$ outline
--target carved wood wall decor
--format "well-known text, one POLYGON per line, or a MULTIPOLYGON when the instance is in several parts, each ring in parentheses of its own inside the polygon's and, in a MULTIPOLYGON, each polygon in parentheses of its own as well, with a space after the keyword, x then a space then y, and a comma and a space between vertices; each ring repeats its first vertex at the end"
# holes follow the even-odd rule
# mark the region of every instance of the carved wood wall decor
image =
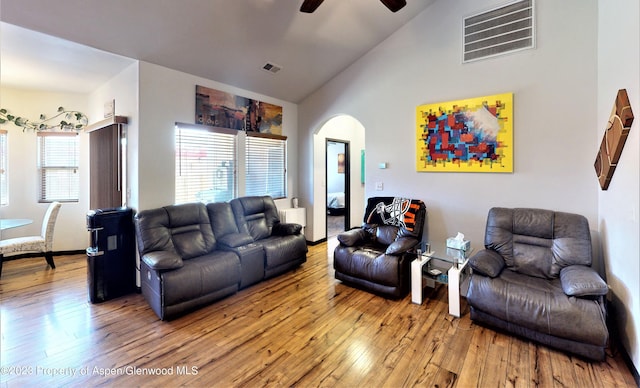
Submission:
POLYGON ((634 118, 627 94, 626 89, 620 89, 618 93, 609 119, 605 131, 594 165, 599 182, 602 190, 607 190, 617 165, 634 118))

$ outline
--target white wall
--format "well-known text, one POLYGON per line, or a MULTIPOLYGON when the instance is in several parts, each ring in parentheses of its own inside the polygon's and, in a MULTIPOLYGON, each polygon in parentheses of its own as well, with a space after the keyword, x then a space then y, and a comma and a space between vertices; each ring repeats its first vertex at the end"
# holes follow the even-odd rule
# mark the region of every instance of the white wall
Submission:
MULTIPOLYGON (((28 218, 34 221, 30 226, 2 231, 2 239, 31 235, 40 235, 43 217, 49 203, 38 203, 39 195, 37 160, 37 135, 32 131, 25 131, 11 123, 5 123, 1 128, 8 131, 8 169, 9 205, 0 209, 0 218, 28 218)), ((37 120, 41 113, 52 117, 60 106, 67 109, 88 112, 87 96, 80 94, 56 93, 2 87, 0 94, 1 106, 14 114, 37 120)), ((53 251, 66 251, 86 248, 88 240, 86 229, 86 214, 89 204, 88 190, 81 190, 79 202, 64 202, 59 213, 54 234, 53 251)), ((79 133, 80 143, 80 188, 88 187, 88 160, 88 134, 79 133)))
MULTIPOLYGON (((140 62, 139 74, 140 90, 139 100, 138 145, 138 169, 137 173, 138 199, 132 201, 137 204, 137 211, 174 203, 175 183, 175 159, 174 130, 176 122, 195 123, 195 86, 200 85, 278 105, 283 107, 282 135, 288 136, 287 147, 288 197, 298 196, 296 178, 298 174, 298 149, 294 146, 298 143, 297 108, 295 104, 262 95, 145 62, 140 62)), ((291 202, 288 198, 275 202, 278 207, 291 207, 291 202)), ((237 174, 244 174, 241 170, 237 174)))
POLYGON ((596 141, 600 144, 618 90, 626 88, 635 118, 619 162, 607 191, 599 191, 599 217, 598 224, 602 238, 604 255, 607 266, 607 279, 612 291, 612 311, 614 315, 613 322, 621 334, 622 343, 634 363, 636 370, 640 369, 640 348, 638 336, 640 332, 640 228, 639 224, 640 192, 640 26, 640 7, 637 0, 599 0, 598 5, 598 85, 597 120, 598 126, 596 141))
POLYGON ((365 149, 365 129, 359 121, 348 115, 337 115, 324 122, 309 139, 303 136, 303 144, 311 143, 313 152, 301 152, 301 167, 299 189, 303 187, 302 182, 306 181, 307 174, 312 177, 316 184, 313 188, 313 196, 308 194, 301 196, 300 201, 308 210, 307 228, 305 228, 305 235, 308 241, 319 241, 326 238, 326 184, 325 180, 326 174, 326 138, 348 142, 350 151, 350 165, 351 171, 349 179, 350 187, 350 225, 346 225, 347 230, 351 227, 361 225, 364 211, 364 186, 361 182, 360 172, 362 163, 360 151, 365 149), (312 156, 312 161, 303 158, 308 155, 312 156))
POLYGON ((138 196, 138 154, 137 150, 138 146, 138 124, 139 120, 138 107, 138 63, 136 62, 125 69, 99 88, 90 94, 89 99, 90 110, 89 114, 96 119, 91 122, 100 121, 104 119, 104 104, 115 99, 115 115, 127 117, 128 121, 126 126, 127 150, 126 162, 127 166, 126 177, 126 183, 129 193, 125 196, 127 200, 126 206, 136 207, 138 196))
MULTIPOLYGON (((597 184, 593 168, 596 147, 596 78, 597 3, 578 0, 557 1, 537 0, 537 48, 469 64, 461 64, 461 23, 464 16, 502 4, 502 0, 437 1, 384 42, 302 102, 299 106, 301 164, 300 185, 301 197, 311 204, 318 203, 318 182, 312 171, 313 134, 329 118, 341 113, 351 115, 362 123, 366 131, 366 177, 365 196, 384 195, 400 195, 425 200, 428 212, 428 236, 430 240, 441 240, 461 230, 475 243, 482 244, 487 212, 491 206, 538 207, 581 213, 587 217, 593 228, 597 227, 597 184), (514 92, 514 173, 417 173, 415 166, 415 108, 421 104, 503 93, 514 92), (379 162, 389 162, 389 168, 384 170, 376 168, 379 162), (375 182, 384 183, 384 191, 375 191, 375 182)), ((307 225, 320 226, 314 219, 307 225)), ((309 230, 315 238, 320 231, 309 230)))
POLYGON ((329 142, 326 148, 327 170, 327 192, 345 192, 345 172, 338 172, 338 156, 345 153, 345 143, 329 142))

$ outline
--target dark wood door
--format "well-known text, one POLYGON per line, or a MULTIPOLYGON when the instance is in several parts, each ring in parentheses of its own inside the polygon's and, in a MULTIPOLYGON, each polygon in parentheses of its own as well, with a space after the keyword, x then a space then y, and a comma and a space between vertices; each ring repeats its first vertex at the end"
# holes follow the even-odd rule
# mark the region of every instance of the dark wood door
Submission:
POLYGON ((123 185, 122 174, 123 168, 122 164, 121 141, 122 132, 120 124, 113 124, 93 131, 89 133, 90 139, 90 209, 102 209, 123 206, 123 201, 122 189, 123 185))

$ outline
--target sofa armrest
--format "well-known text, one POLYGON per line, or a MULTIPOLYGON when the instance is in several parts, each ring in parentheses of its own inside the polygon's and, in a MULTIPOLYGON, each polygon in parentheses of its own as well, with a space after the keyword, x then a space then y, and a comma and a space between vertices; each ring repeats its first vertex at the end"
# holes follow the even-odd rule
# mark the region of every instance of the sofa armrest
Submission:
POLYGON ((302 229, 302 225, 295 223, 276 223, 273 228, 272 235, 283 236, 300 234, 302 229))
POLYGON ((493 278, 497 277, 502 271, 505 266, 505 262, 502 256, 498 252, 488 249, 482 249, 469 259, 469 265, 474 271, 486 276, 493 278))
POLYGON ((147 253, 143 255, 141 259, 151 268, 155 270, 165 270, 181 268, 184 264, 182 258, 177 254, 172 252, 166 251, 153 251, 147 253))
POLYGON ((605 296, 608 292, 608 286, 606 283, 593 268, 582 265, 572 265, 563 268, 560 272, 561 285, 566 295, 571 296, 583 297, 596 296, 605 296))
POLYGON ((385 253, 389 255, 398 255, 407 252, 420 243, 417 239, 409 237, 402 237, 399 238, 388 246, 385 253))
POLYGON ((217 243, 221 245, 225 248, 235 248, 252 243, 254 239, 250 235, 242 233, 232 233, 224 236, 218 239, 217 243))
POLYGON ((342 245, 351 247, 362 243, 367 240, 367 233, 364 229, 360 228, 354 228, 356 229, 351 229, 338 234, 337 239, 342 245))

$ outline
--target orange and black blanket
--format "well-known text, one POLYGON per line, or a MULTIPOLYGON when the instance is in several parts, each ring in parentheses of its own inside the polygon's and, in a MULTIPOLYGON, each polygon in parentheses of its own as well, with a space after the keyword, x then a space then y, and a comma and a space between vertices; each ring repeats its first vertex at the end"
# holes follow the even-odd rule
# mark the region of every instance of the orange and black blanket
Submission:
POLYGON ((404 228, 410 232, 414 232, 416 228, 416 216, 419 209, 425 205, 422 200, 410 199, 399 197, 373 197, 368 200, 367 208, 365 214, 364 222, 368 224, 388 225, 392 225, 404 228))

